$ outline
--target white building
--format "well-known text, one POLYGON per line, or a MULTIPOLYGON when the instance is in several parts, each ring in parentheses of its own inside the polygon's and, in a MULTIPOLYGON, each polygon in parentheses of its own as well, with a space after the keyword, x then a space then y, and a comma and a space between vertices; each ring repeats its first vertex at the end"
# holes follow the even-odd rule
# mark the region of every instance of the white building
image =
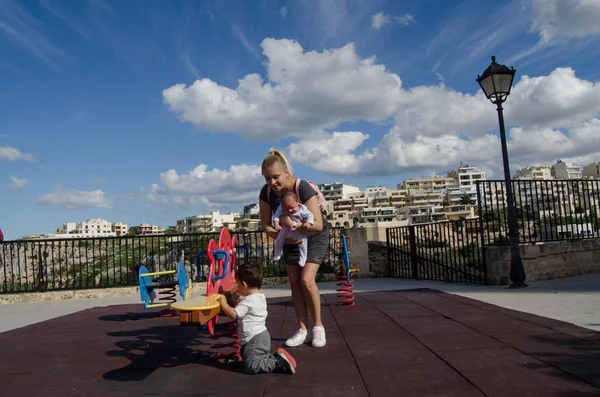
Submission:
POLYGON ((484 171, 480 171, 475 167, 471 167, 468 163, 466 166, 462 166, 456 169, 449 171, 447 174, 448 177, 458 180, 458 185, 462 188, 469 187, 476 191, 476 181, 481 180, 486 180, 486 175, 484 171))
POLYGON ((71 222, 64 223, 63 226, 58 228, 55 233, 48 234, 48 238, 82 238, 105 237, 113 237, 117 235, 112 228, 112 223, 99 218, 90 218, 85 221, 77 223, 71 222))
POLYGON ((258 203, 252 203, 254 204, 249 204, 244 206, 243 208, 242 217, 244 219, 258 219, 260 210, 259 205, 258 203))
POLYGON ((120 222, 117 222, 112 224, 112 230, 116 235, 117 236, 121 236, 127 234, 129 229, 128 230, 128 225, 120 222))
POLYGON ((534 165, 523 168, 517 170, 513 179, 520 180, 547 180, 554 179, 552 175, 551 167, 547 165, 534 165))
POLYGON ((221 214, 218 209, 217 211, 212 211, 210 215, 202 215, 187 217, 181 220, 177 220, 176 225, 177 231, 180 233, 202 233, 218 231, 226 224, 232 224, 239 218, 241 218, 240 214, 232 212, 225 214, 221 214))
POLYGON ((329 184, 319 184, 318 186, 323 195, 327 201, 335 201, 341 199, 348 198, 350 193, 360 193, 360 188, 356 186, 339 182, 334 182, 329 184))
POLYGON ((580 179, 583 177, 582 168, 579 162, 565 162, 561 160, 557 160, 557 162, 551 168, 551 173, 554 178, 559 180, 574 179, 580 179))
POLYGON ((386 197, 388 196, 388 188, 384 186, 380 186, 372 187, 370 186, 366 188, 364 192, 365 196, 369 198, 386 197))
POLYGON ((454 187, 458 186, 457 180, 454 178, 437 178, 416 179, 412 179, 406 180, 397 185, 397 190, 407 190, 410 196, 412 190, 425 190, 433 192, 440 192, 445 190, 450 187, 454 187))
POLYGON ((371 207, 367 208, 361 208, 357 213, 358 222, 357 227, 391 227, 408 226, 409 223, 408 218, 408 210, 403 210, 392 207, 371 207))

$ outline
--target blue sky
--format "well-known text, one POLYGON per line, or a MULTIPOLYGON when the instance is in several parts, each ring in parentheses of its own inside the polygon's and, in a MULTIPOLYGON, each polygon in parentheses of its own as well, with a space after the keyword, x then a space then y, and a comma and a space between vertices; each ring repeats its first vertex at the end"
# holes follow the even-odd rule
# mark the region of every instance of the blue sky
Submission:
POLYGON ((51 232, 65 222, 77 222, 94 217, 136 225, 145 222, 166 227, 181 218, 218 209, 240 211, 243 205, 255 201, 262 183, 259 166, 271 146, 286 151, 298 176, 321 183, 341 180, 361 187, 383 185, 393 188, 405 178, 442 174, 465 161, 499 178, 501 164, 495 107, 483 98, 474 79, 490 64, 490 56, 518 70, 513 92, 505 106, 512 168, 570 158, 586 163, 600 161, 599 146, 600 73, 599 6, 583 0, 494 1, 490 0, 384 1, 380 0, 212 1, 108 1, 4 0, 0 2, 0 168, 0 227, 8 239, 51 232))

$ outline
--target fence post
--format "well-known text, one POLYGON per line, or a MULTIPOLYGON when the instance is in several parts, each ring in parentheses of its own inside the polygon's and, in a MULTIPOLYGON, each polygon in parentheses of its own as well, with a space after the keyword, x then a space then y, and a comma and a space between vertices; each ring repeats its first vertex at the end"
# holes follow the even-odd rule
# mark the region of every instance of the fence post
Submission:
POLYGON ((418 259, 416 243, 415 225, 408 225, 409 231, 410 253, 411 260, 412 275, 415 280, 419 280, 418 263, 418 259))
POLYGON ((391 238, 391 234, 392 230, 390 228, 386 228, 386 241, 387 255, 388 271, 391 276, 394 277, 394 272, 392 266, 392 254, 391 243, 392 245, 391 238))
POLYGON ((484 224, 482 204, 480 186, 481 181, 477 180, 476 183, 477 194, 478 216, 481 244, 479 244, 481 263, 483 269, 484 285, 488 285, 488 272, 486 258, 486 244, 485 239, 484 224))

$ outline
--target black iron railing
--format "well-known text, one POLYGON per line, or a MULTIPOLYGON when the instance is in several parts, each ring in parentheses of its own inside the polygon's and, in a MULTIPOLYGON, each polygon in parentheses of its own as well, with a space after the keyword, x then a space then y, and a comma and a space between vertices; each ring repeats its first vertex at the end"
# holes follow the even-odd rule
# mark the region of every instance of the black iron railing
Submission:
MULTIPOLYGON (((213 239, 218 240, 218 233, 201 233, 197 234, 152 235, 128 237, 23 240, 7 241, 0 244, 0 294, 7 293, 106 288, 138 285, 137 273, 140 266, 144 265, 151 272, 175 269, 177 263, 181 260, 190 267, 190 274, 197 280, 198 267, 202 267, 205 275, 208 264, 206 255, 201 255, 197 263, 196 252, 206 249, 209 240, 213 239)), ((236 237, 239 245, 246 245, 249 249, 249 260, 261 262, 264 266, 265 277, 279 277, 286 276, 285 266, 282 261, 273 261, 274 241, 260 231, 238 232, 233 231, 231 235, 236 237)), ((330 249, 318 273, 329 273, 334 271, 335 259, 330 249)), ((330 245, 338 238, 343 228, 330 228, 330 245)), ((239 261, 244 261, 244 250, 240 249, 238 253, 239 261)))
MULTIPOLYGON (((593 238, 600 238, 600 180, 512 180, 512 184, 515 197, 515 207, 517 216, 520 242, 525 243, 593 238)), ((507 214, 504 181, 492 181, 477 181, 478 211, 484 232, 485 245, 507 245, 507 214)))
POLYGON ((464 283, 478 283, 485 284, 487 279, 487 272, 480 225, 478 219, 450 221, 390 228, 386 231, 388 254, 388 264, 391 276, 396 277, 464 283))

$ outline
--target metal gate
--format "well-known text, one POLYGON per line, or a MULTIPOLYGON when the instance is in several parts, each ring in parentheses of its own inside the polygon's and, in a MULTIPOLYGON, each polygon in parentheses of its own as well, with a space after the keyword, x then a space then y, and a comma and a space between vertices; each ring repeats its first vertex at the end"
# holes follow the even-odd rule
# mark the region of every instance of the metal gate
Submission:
POLYGON ((485 262, 485 253, 479 218, 470 220, 452 221, 392 228, 386 230, 388 265, 392 277, 420 279, 464 283, 487 284, 487 268, 485 262))

